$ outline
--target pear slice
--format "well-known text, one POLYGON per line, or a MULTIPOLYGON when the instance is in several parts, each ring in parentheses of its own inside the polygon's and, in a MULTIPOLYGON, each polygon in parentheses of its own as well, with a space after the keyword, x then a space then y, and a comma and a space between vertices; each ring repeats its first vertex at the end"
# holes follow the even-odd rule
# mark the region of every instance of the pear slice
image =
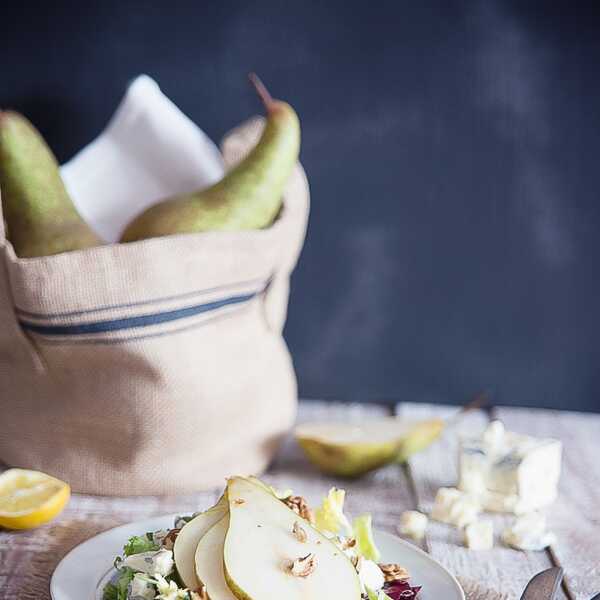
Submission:
POLYGON ((206 591, 210 600, 237 600, 228 586, 225 579, 223 565, 223 555, 225 539, 229 525, 229 515, 225 515, 221 520, 211 527, 198 544, 195 555, 195 566, 197 579, 206 586, 206 591))
POLYGON ((228 480, 227 493, 230 509, 230 521, 224 547, 224 567, 227 584, 236 597, 241 600, 271 600, 278 598, 289 600, 322 600, 326 598, 342 598, 346 600, 359 600, 361 596, 360 586, 356 570, 348 557, 334 544, 265 489, 243 478, 235 477, 228 480))
POLYGON ((214 506, 196 516, 190 521, 183 526, 175 541, 173 550, 176 570, 184 586, 190 589, 195 589, 199 587, 200 583, 196 577, 195 560, 195 555, 198 544, 203 536, 219 521, 227 514, 229 509, 227 499, 223 495, 214 506))
POLYGON ((410 421, 393 417, 384 417, 359 423, 310 423, 298 426, 295 431, 296 439, 309 459, 324 472, 338 476, 355 477, 394 461, 405 461, 413 454, 427 447, 440 436, 446 424, 443 419, 432 419, 420 421, 410 421))

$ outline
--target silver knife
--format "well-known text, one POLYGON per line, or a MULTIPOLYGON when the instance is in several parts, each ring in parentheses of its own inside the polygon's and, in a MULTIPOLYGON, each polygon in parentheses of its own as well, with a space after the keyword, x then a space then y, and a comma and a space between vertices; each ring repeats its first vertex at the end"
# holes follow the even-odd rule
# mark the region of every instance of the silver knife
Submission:
POLYGON ((563 577, 563 569, 559 567, 552 567, 537 574, 529 581, 522 595, 520 600, 554 600, 563 577))

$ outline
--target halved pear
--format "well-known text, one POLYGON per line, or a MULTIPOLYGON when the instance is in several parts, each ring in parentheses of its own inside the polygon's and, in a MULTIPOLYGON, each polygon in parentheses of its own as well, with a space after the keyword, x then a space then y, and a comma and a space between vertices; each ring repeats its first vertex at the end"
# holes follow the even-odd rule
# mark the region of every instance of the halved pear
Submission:
POLYGON ((332 598, 342 598, 346 600, 360 600, 361 594, 357 573, 349 558, 334 544, 264 488, 243 478, 235 477, 228 481, 227 489, 230 511, 230 521, 224 547, 224 568, 227 585, 239 600, 320 600, 332 598))
POLYGON ((229 514, 225 516, 208 530, 198 544, 195 555, 195 566, 197 579, 206 586, 206 591, 210 600, 237 600, 226 583, 223 565, 223 556, 225 539, 229 525, 229 514))
POLYGON ((190 589, 195 589, 199 587, 200 583, 196 577, 195 560, 196 549, 202 537, 218 522, 227 514, 229 509, 227 499, 223 495, 214 506, 196 516, 183 527, 176 538, 173 550, 176 570, 184 586, 190 589))
POLYGON ((355 477, 394 461, 405 461, 413 454, 427 447, 441 435, 446 423, 441 419, 432 419, 420 421, 413 421, 392 417, 384 417, 359 423, 310 423, 298 426, 295 431, 296 438, 309 460, 326 473, 347 477, 355 477))

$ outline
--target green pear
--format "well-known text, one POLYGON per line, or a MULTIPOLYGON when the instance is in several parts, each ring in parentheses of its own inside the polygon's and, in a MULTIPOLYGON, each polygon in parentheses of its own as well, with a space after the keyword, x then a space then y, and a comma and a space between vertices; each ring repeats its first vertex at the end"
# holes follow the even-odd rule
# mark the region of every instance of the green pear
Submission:
POLYGON ((192 589, 198 588, 199 584, 196 574, 195 559, 196 550, 199 542, 208 531, 228 513, 229 507, 226 497, 222 496, 216 505, 197 515, 191 520, 183 526, 176 538, 173 549, 175 565, 178 575, 185 587, 192 589))
POLYGON ((435 441, 442 433, 446 424, 443 419, 430 419, 422 421, 409 421, 393 417, 384 417, 355 424, 341 423, 309 423, 296 427, 295 437, 308 458, 320 469, 329 474, 346 477, 355 477, 395 461, 404 462, 413 454, 425 448, 435 441))
POLYGON ((229 526, 225 539, 223 558, 226 583, 238 600, 271 600, 278 598, 289 600, 321 600, 331 598, 342 598, 346 600, 361 600, 361 590, 356 570, 349 558, 334 544, 263 487, 241 477, 233 477, 227 483, 227 493, 229 504, 229 526))
POLYGON ((8 237, 19 257, 32 257, 52 255, 73 250, 97 246, 103 243, 79 215, 62 181, 57 160, 39 133, 26 118, 14 111, 0 112, 0 193, 8 237))
POLYGON ((273 99, 257 77, 251 74, 251 79, 266 108, 267 116, 265 128, 257 144, 246 157, 216 184, 202 191, 181 195, 164 200, 149 208, 133 220, 126 228, 121 238, 121 242, 130 242, 142 239, 176 234, 209 231, 233 231, 264 228, 271 224, 280 210, 284 188, 298 158, 300 143, 300 127, 298 118, 293 108, 287 103, 273 99))
POLYGON ((407 462, 411 456, 426 449, 440 437, 448 425, 448 422, 440 418, 431 418, 414 423, 400 445, 396 458, 398 462, 407 462))
POLYGON ((229 525, 229 516, 228 514, 210 528, 198 543, 195 555, 196 574, 200 583, 206 587, 206 591, 210 600, 237 600, 228 586, 224 575, 223 560, 224 544, 229 525))

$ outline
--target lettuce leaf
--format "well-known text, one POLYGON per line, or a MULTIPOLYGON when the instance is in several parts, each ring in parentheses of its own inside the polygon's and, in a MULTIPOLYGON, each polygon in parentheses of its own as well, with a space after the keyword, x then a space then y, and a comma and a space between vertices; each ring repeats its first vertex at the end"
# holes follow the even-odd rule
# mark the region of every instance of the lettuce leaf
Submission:
POLYGON ((377 592, 367 587, 366 586, 367 597, 368 595, 368 600, 393 600, 391 597, 386 594, 384 590, 379 590, 381 591, 377 592))
POLYGON ((103 600, 118 600, 118 591, 116 585, 111 583, 107 583, 104 588, 103 593, 103 600))
POLYGON ((366 514, 356 518, 353 524, 354 536, 357 542, 356 547, 357 553, 367 559, 378 563, 380 559, 380 553, 374 541, 372 527, 372 519, 370 514, 366 514))
POLYGON ((331 488, 328 494, 324 499, 322 505, 315 511, 315 523, 317 528, 322 531, 327 531, 338 535, 343 528, 345 535, 352 535, 352 526, 343 511, 345 496, 345 491, 337 488, 331 488))
POLYGON ((124 567, 118 570, 118 578, 114 581, 110 582, 105 585, 103 592, 103 600, 127 600, 128 588, 129 584, 133 579, 135 574, 133 570, 126 567, 124 567))
POLYGON ((365 587, 366 593, 367 591, 368 600, 378 600, 378 596, 377 592, 367 587, 365 587))
POLYGON ((159 548, 154 542, 151 532, 143 536, 134 536, 130 537, 123 550, 125 556, 128 556, 144 552, 158 550, 159 548))

